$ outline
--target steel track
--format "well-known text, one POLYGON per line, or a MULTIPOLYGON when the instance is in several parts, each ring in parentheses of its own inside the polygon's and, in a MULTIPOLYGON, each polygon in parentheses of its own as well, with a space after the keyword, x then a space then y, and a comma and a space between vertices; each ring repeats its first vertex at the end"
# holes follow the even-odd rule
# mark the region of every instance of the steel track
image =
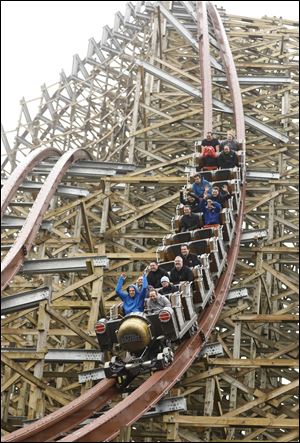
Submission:
POLYGON ((28 174, 38 163, 47 158, 53 156, 60 156, 61 152, 56 148, 42 147, 31 152, 16 168, 9 177, 1 190, 1 219, 9 203, 12 199, 16 192, 18 188, 28 174))
MULTIPOLYGON (((94 441, 109 441, 117 436, 122 427, 131 425, 163 397, 181 377, 191 365, 208 339, 217 321, 229 291, 238 256, 242 226, 246 186, 244 182, 242 187, 240 208, 236 223, 235 235, 227 256, 228 266, 219 279, 215 292, 215 300, 199 317, 199 333, 182 343, 177 350, 174 361, 169 367, 161 371, 156 372, 131 394, 110 410, 89 424, 58 441, 64 442, 79 441, 85 442, 94 441)), ((69 431, 89 416, 96 410, 100 410, 103 405, 117 393, 113 380, 104 380, 77 399, 54 413, 22 429, 16 431, 4 437, 2 441, 49 441, 54 439, 60 434, 69 431)), ((238 81, 233 60, 224 29, 218 13, 212 3, 207 2, 209 12, 220 48, 234 107, 234 114, 238 140, 245 146, 245 131, 243 110, 238 81)), ((205 8, 202 4, 202 9, 198 11, 198 18, 202 19, 197 30, 206 33, 207 21, 205 14, 205 8)), ((204 127, 209 128, 211 124, 210 119, 210 109, 204 111, 205 120, 204 127)), ((208 56, 207 49, 202 43, 199 47, 200 59, 208 56)), ((209 86, 209 82, 204 83, 205 92, 209 86)))
POLYGON ((67 432, 79 423, 92 415, 96 411, 101 410, 104 405, 115 396, 118 392, 115 386, 115 380, 111 379, 105 379, 79 397, 65 406, 39 420, 28 425, 3 437, 1 441, 10 442, 42 442, 51 441, 63 433, 67 432))
POLYGON ((23 262, 25 257, 31 249, 34 240, 41 224, 43 216, 48 208, 51 199, 64 174, 72 163, 79 159, 90 158, 90 156, 88 152, 82 149, 78 149, 74 150, 71 150, 62 155, 53 168, 44 183, 18 236, 15 242, 6 255, 1 265, 1 290, 5 289, 9 282, 19 270, 23 262))

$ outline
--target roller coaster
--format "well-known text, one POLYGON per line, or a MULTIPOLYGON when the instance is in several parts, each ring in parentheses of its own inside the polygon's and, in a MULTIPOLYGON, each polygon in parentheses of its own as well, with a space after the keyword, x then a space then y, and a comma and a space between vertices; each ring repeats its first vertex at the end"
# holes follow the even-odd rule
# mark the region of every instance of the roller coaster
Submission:
MULTIPOLYGON (((252 128, 268 132, 271 128, 252 117, 244 116, 240 85, 235 65, 221 17, 212 2, 176 2, 196 22, 198 41, 194 39, 181 22, 160 2, 138 2, 137 8, 143 6, 146 10, 135 11, 137 19, 143 20, 145 14, 159 12, 158 36, 163 32, 160 26, 161 16, 187 41, 198 49, 201 75, 201 92, 181 80, 177 84, 178 89, 202 100, 203 116, 203 128, 197 132, 205 133, 214 129, 213 109, 217 108, 233 116, 232 126, 241 149, 239 167, 231 170, 219 170, 203 173, 210 182, 228 183, 232 196, 228 207, 222 211, 220 227, 178 233, 179 207, 174 214, 166 213, 166 218, 172 227, 170 232, 164 231, 163 242, 151 257, 157 256, 160 265, 166 266, 176 257, 179 244, 188 243, 200 257, 202 263, 194 270, 195 276, 193 291, 188 284, 181 285, 179 292, 173 298, 174 317, 183 331, 173 357, 143 380, 122 399, 108 410, 104 410, 99 417, 94 417, 95 412, 100 411, 110 402, 119 398, 120 392, 115 378, 105 378, 77 398, 69 402, 65 396, 60 408, 46 416, 4 436, 1 441, 109 441, 117 437, 121 430, 135 423, 165 396, 192 366, 211 337, 225 304, 236 270, 242 237, 246 201, 247 167, 245 123, 252 128), (213 79, 211 73, 211 66, 225 74, 231 101, 231 108, 213 96, 213 79), (210 43, 219 51, 221 64, 210 52, 210 43), (186 333, 196 319, 197 326, 187 339, 186 333), (93 417, 87 424, 82 424, 88 417, 93 417)), ((106 191, 107 183, 133 183, 137 175, 131 150, 127 162, 110 162, 109 152, 103 156, 107 158, 102 163, 92 165, 95 153, 83 148, 62 150, 55 147, 36 147, 10 174, 2 188, 1 213, 3 220, 19 192, 27 193, 24 179, 36 172, 43 176, 50 172, 43 183, 32 180, 28 185, 35 198, 19 233, 11 236, 8 251, 2 262, 1 275, 1 290, 6 291, 19 272, 26 273, 26 266, 33 265, 25 260, 35 246, 47 217, 47 211, 64 178, 78 167, 93 168, 96 176, 99 167, 104 169, 106 191), (110 169, 114 169, 116 176, 111 178, 105 174, 110 169), (118 172, 127 172, 118 179, 118 172), (60 157, 54 164, 53 157, 60 157)), ((89 246, 90 255, 81 249, 79 256, 88 262, 91 270, 101 267, 101 273, 91 272, 87 282, 99 281, 110 267, 100 247, 96 255, 87 219, 89 199, 82 203, 86 242, 89 246)), ((166 164, 170 165, 187 161, 184 168, 180 165, 173 182, 171 175, 161 177, 163 183, 189 186, 199 160, 199 152, 169 158, 166 164)), ((173 87, 176 82, 175 76, 167 73, 163 75, 161 69, 140 58, 136 62, 141 72, 156 76, 173 87)), ((109 241, 115 232, 128 224, 131 209, 128 205, 129 218, 114 225, 112 218, 108 224, 109 229, 100 221, 100 238, 109 241)), ((142 130, 135 128, 135 136, 145 137, 145 146, 149 148, 152 138, 146 139, 146 121, 144 117, 142 130)), ((95 311, 92 317, 95 326, 99 310, 106 317, 106 310, 99 300, 94 305, 95 311)), ((186 127, 191 126, 190 117, 199 115, 199 110, 194 109, 185 113, 184 119, 186 127)), ((81 338, 95 348, 95 339, 81 330, 81 338)), ((109 192, 99 198, 104 201, 102 213, 108 214, 108 199, 109 192)), ((113 300, 110 310, 109 321, 116 322, 116 308, 113 300)), ((164 195, 163 202, 174 201, 178 196, 177 188, 173 195, 164 195)), ((273 129, 272 136, 287 142, 287 136, 273 129)), ((37 269, 31 273, 39 274, 45 265, 35 257, 37 269)), ((149 174, 143 183, 155 184, 155 175, 149 174)), ((90 58, 97 52, 95 43, 90 42, 90 58)), ((294 284, 288 280, 284 282, 290 290, 296 289, 294 284)), ((150 210, 146 203, 141 210, 141 217, 150 210)), ((8 314, 19 311, 14 306, 3 312, 8 314)), ((52 214, 59 215, 61 210, 52 206, 52 214)), ((76 59, 77 68, 84 72, 80 60, 76 59)), ((3 352, 3 362, 9 366, 9 359, 3 352)), ((135 25, 127 16, 127 23, 133 30, 135 25)), ((169 125, 177 121, 174 115, 169 118, 169 125)), ((49 266, 54 266, 54 257, 47 260, 49 266)), ((133 111, 137 126, 138 108, 133 111)), ((128 265, 126 261, 117 264, 116 268, 128 265)), ((96 214, 89 212, 89 216, 99 221, 96 214)), ((119 44, 112 45, 112 54, 119 44)), ((151 127, 155 138, 155 123, 151 127)), ((56 315, 59 321, 64 321, 61 315, 56 315)), ((46 311, 55 315, 49 306, 46 311)), ((154 160, 159 156, 152 152, 154 160)), ((165 228, 165 220, 159 224, 165 228)), ((75 183, 69 178, 68 185, 75 183)), ((13 369, 21 371, 16 364, 13 369)), ((27 310, 34 305, 27 304, 27 310)), ((144 81, 139 77, 140 86, 144 81)), ((69 189, 61 189, 62 194, 69 189)), ((4 298, 9 303, 9 295, 4 298)), ((51 397, 51 387, 47 392, 51 397)), ((53 302, 59 297, 55 294, 53 302)), ((99 290, 100 285, 92 290, 99 290)))

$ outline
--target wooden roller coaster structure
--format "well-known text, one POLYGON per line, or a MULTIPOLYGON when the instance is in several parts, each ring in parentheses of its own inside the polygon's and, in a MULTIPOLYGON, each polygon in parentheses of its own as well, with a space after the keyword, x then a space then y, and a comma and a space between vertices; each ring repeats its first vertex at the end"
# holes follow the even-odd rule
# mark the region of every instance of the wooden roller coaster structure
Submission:
POLYGON ((2 166, 4 179, 1 210, 3 225, 2 301, 3 427, 6 441, 109 441, 120 435, 121 442, 132 439, 180 441, 258 440, 297 441, 297 361, 298 344, 295 326, 297 320, 297 288, 296 183, 297 167, 295 61, 296 24, 282 19, 228 17, 221 12, 226 28, 226 33, 220 15, 211 2, 128 2, 125 15, 117 13, 113 29, 105 27, 101 42, 90 39, 87 57, 83 60, 75 56, 71 76, 62 73, 59 85, 52 95, 45 88, 39 113, 32 121, 27 105, 23 101, 20 123, 12 150, 4 132, 2 136, 7 155, 2 166), (200 333, 182 343, 171 366, 137 381, 122 399, 112 380, 105 379, 92 387, 93 376, 98 375, 103 359, 94 336, 94 325, 98 317, 106 315, 114 303, 114 283, 124 266, 134 281, 147 262, 156 258, 158 241, 168 233, 179 190, 195 169, 197 158, 193 145, 209 130, 225 136, 232 127, 243 150, 241 197, 234 236, 227 258, 227 267, 218 280, 213 302, 199 319, 200 333), (188 415, 168 410, 151 418, 146 414, 163 398, 168 399, 170 395, 187 399, 188 415), (227 358, 209 358, 209 343, 217 343, 227 358), (18 427, 29 419, 35 421, 17 430, 13 428, 13 417, 18 427), (229 287, 235 291, 235 306, 230 305, 229 287), (199 359, 199 354, 205 345, 208 355, 199 359), (75 377, 86 374, 84 382, 79 383, 75 377))

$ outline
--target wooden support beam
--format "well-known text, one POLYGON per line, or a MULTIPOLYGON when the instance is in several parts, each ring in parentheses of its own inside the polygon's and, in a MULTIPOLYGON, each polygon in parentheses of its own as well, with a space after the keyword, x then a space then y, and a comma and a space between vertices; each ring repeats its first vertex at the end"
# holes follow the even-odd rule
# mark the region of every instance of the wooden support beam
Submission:
POLYGON ((201 111, 197 109, 192 111, 183 113, 175 117, 156 123, 153 124, 145 128, 136 131, 130 134, 130 137, 135 137, 142 134, 152 130, 160 128, 166 125, 171 125, 171 124, 191 117, 197 114, 201 111))
POLYGON ((227 359, 221 358, 213 359, 207 358, 207 364, 215 366, 234 367, 247 367, 251 368, 260 367, 285 367, 298 368, 300 363, 296 360, 290 359, 281 358, 283 359, 271 359, 267 358, 263 359, 264 358, 254 359, 227 359))
POLYGON ((25 370, 20 364, 14 362, 3 354, 1 354, 1 361, 12 369, 19 374, 28 381, 31 385, 36 386, 44 391, 46 395, 58 402, 60 405, 65 406, 71 401, 75 399, 72 395, 61 392, 52 387, 48 386, 47 384, 33 376, 30 372, 25 370))
POLYGON ((254 209, 262 205, 281 194, 286 192, 286 190, 285 188, 280 190, 272 192, 271 192, 263 196, 263 198, 253 204, 252 205, 245 208, 244 214, 247 214, 253 211, 253 209, 254 209))
POLYGON ((90 252, 94 252, 94 246, 92 237, 89 223, 87 215, 87 210, 84 202, 81 202, 82 217, 84 226, 85 227, 86 235, 90 251, 90 252))
POLYGON ((299 315, 293 314, 277 314, 279 315, 273 314, 246 314, 242 315, 234 315, 230 318, 234 321, 259 322, 299 322, 299 315))
POLYGON ((262 263, 262 267, 267 271, 269 272, 280 281, 291 289, 297 294, 299 294, 299 288, 294 285, 289 279, 284 276, 281 272, 277 271, 268 264, 266 263, 262 263))
POLYGON ((60 314, 54 309, 48 306, 46 306, 46 310, 50 315, 53 318, 57 320, 68 328, 72 330, 74 332, 80 337, 84 340, 86 341, 96 348, 99 348, 98 342, 97 342, 90 336, 83 331, 78 325, 67 319, 60 314))
POLYGON ((182 426, 195 427, 210 427, 208 428, 229 427, 250 428, 255 427, 280 428, 297 428, 299 424, 297 419, 281 419, 275 418, 271 419, 267 418, 260 418, 238 417, 221 417, 213 416, 215 417, 201 416, 185 416, 181 415, 174 417, 169 415, 162 418, 165 423, 177 423, 182 426))
POLYGON ((136 220, 160 208, 166 204, 176 199, 178 199, 179 195, 179 192, 176 192, 176 193, 169 197, 160 200, 153 204, 154 205, 150 208, 144 209, 134 216, 120 223, 116 226, 106 231, 106 235, 110 235, 114 232, 119 230, 124 227, 136 220))

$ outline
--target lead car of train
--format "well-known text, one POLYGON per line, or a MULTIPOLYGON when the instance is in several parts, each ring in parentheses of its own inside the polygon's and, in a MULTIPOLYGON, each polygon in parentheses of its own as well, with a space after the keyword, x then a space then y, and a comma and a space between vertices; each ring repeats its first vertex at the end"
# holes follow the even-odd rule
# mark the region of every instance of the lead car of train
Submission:
MULTIPOLYGON (((168 272, 174 265, 173 259, 179 254, 181 243, 189 245, 190 252, 197 254, 200 264, 193 268, 194 282, 179 282, 178 291, 168 296, 171 303, 171 308, 166 307, 155 313, 132 313, 124 317, 119 314, 118 305, 114 305, 110 310, 110 315, 97 321, 95 328, 101 351, 110 351, 113 355, 110 361, 105 362, 104 371, 107 378, 116 377, 119 386, 125 385, 140 373, 164 369, 172 363, 176 347, 183 340, 198 332, 198 316, 214 299, 214 291, 221 274, 226 271, 226 262, 227 254, 235 234, 235 220, 239 210, 241 190, 241 179, 240 168, 199 172, 213 185, 221 187, 226 184, 231 195, 226 207, 222 209, 220 217, 220 225, 209 227, 203 227, 203 220, 201 212, 199 217, 200 228, 189 232, 180 232, 181 208, 179 204, 176 209, 176 214, 172 221, 172 233, 167 235, 163 239, 163 244, 157 250, 157 256, 159 265, 168 272)), ((187 185, 182 191, 187 192, 187 185)))

